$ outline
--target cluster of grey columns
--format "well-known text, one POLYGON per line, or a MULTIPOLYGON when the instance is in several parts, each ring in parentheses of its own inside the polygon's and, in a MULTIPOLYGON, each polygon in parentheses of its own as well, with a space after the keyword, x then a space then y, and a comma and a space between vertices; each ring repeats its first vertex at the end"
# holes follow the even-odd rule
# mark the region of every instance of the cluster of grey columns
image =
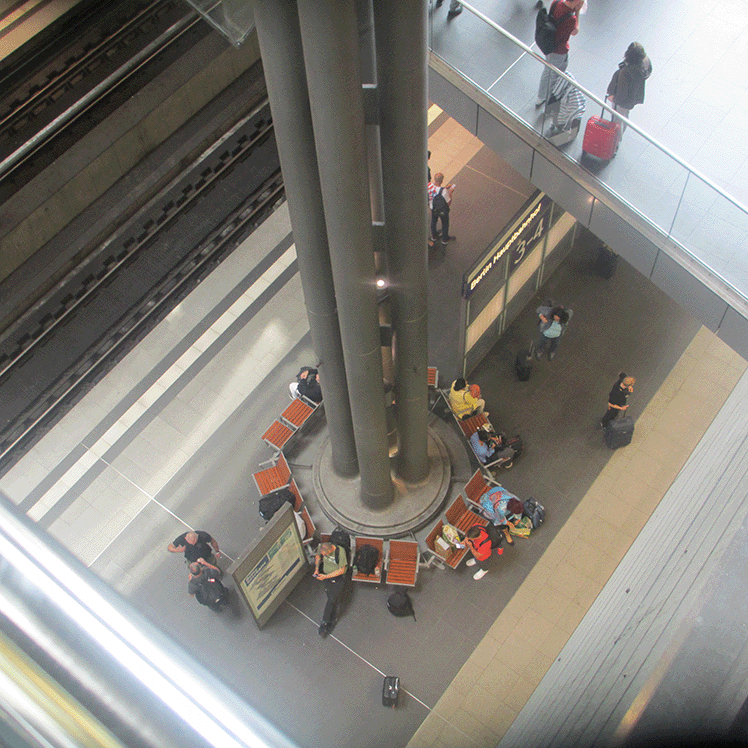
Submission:
POLYGON ((392 329, 392 372, 398 447, 394 468, 399 481, 416 484, 427 477, 427 227, 426 194, 427 109, 426 0, 255 0, 255 18, 312 338, 321 365, 320 372, 335 472, 347 478, 360 474, 361 500, 371 509, 385 509, 393 500, 377 278, 384 274, 392 329))

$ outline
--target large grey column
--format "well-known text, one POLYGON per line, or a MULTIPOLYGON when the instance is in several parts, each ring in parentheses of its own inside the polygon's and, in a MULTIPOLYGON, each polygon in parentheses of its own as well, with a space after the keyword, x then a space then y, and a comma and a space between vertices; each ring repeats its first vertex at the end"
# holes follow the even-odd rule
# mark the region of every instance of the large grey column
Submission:
POLYGON ((357 23, 355 4, 346 0, 299 0, 298 5, 318 163, 344 352, 349 393, 361 480, 361 497, 369 508, 384 508, 391 502, 393 495, 387 442, 369 196, 357 23))
POLYGON ((319 177, 296 0, 255 0, 254 13, 293 231, 301 279, 313 343, 317 357, 322 362, 320 378, 324 395, 325 411, 330 437, 334 470, 345 477, 355 475, 358 471, 352 419, 348 397, 343 355, 319 177))
POLYGON ((427 68, 426 39, 427 27, 426 0, 375 0, 374 8, 380 119, 380 132, 384 181, 385 216, 388 264, 394 336, 395 386, 397 423, 399 438, 398 470, 401 477, 408 482, 418 482, 428 474, 427 435, 428 403, 427 376, 427 216, 426 212, 427 156, 427 68))

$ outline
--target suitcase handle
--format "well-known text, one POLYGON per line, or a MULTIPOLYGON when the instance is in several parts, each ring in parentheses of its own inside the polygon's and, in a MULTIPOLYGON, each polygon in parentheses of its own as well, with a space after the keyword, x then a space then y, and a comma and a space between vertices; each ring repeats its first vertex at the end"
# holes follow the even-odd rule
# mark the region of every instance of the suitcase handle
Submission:
MULTIPOLYGON (((604 118, 606 111, 604 107, 602 107, 601 110, 601 120, 604 118)), ((614 122, 614 117, 612 113, 610 123, 614 122)), ((604 99, 604 100, 607 104, 608 97, 607 93, 604 99)))

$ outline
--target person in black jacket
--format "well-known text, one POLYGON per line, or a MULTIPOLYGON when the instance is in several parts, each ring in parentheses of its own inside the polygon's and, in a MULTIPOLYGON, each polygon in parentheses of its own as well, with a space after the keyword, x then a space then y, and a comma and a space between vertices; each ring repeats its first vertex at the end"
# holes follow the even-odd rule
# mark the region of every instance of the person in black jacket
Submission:
MULTIPOLYGON (((645 92, 645 82, 652 72, 652 65, 642 45, 637 42, 632 42, 626 51, 623 60, 613 75, 607 89, 607 97, 616 111, 629 118, 631 109, 638 104, 643 103, 645 92)), ((621 126, 621 135, 626 130, 626 122, 619 119, 621 126)))
POLYGON ((608 410, 601 420, 601 426, 606 429, 610 422, 616 418, 622 411, 624 414, 628 407, 627 400, 628 395, 633 392, 633 386, 636 381, 634 377, 629 377, 623 372, 622 372, 610 391, 608 401, 608 410))

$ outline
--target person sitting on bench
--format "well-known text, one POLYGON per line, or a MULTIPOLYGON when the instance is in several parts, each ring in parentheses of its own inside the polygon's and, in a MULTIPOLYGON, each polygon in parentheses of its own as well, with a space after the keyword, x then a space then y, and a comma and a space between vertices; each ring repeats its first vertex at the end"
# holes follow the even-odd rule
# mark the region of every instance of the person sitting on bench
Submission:
POLYGON ((509 530, 515 526, 515 522, 509 519, 510 515, 521 516, 524 508, 518 498, 501 486, 496 486, 481 497, 480 504, 485 516, 503 532, 508 544, 513 546, 514 542, 509 530))
POLYGON ((506 445, 504 435, 495 433, 488 424, 484 424, 475 432, 471 435, 470 440, 471 445, 476 455, 481 463, 485 464, 503 459, 502 467, 507 468, 511 467, 515 453, 514 449, 506 445))
POLYGON ((315 403, 321 403, 323 398, 319 378, 318 369, 313 367, 304 366, 297 375, 297 381, 290 384, 289 389, 292 398, 297 396, 306 398, 315 403))
POLYGON ((480 396, 476 397, 471 392, 471 386, 469 386, 464 378, 458 378, 452 383, 449 394, 449 403, 450 407, 454 413, 459 419, 464 420, 476 414, 484 412, 485 402, 480 396))

